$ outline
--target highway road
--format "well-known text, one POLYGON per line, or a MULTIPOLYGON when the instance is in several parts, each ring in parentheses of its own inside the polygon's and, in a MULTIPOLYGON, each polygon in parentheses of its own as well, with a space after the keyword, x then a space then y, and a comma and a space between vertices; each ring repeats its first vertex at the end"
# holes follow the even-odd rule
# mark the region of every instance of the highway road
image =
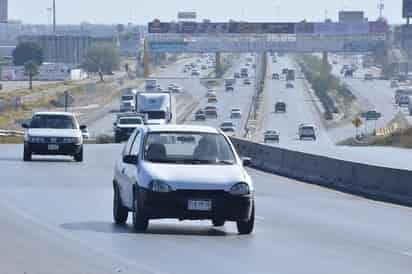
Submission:
POLYGON ((320 115, 312 101, 317 99, 311 97, 304 85, 304 80, 297 77, 294 83, 294 89, 286 89, 286 80, 271 80, 273 73, 281 74, 283 68, 296 69, 295 64, 289 56, 277 57, 277 63, 272 63, 272 58, 268 57, 268 73, 264 91, 264 95, 262 109, 262 120, 255 136, 255 141, 263 142, 264 130, 277 130, 280 134, 280 141, 277 145, 282 147, 299 146, 316 146, 320 145, 325 146, 331 146, 332 143, 320 119, 320 115), (316 126, 317 130, 317 141, 300 141, 298 138, 298 128, 300 123, 310 123, 316 126), (274 106, 277 101, 281 101, 286 103, 287 113, 274 113, 274 106))
MULTIPOLYGON (((394 98, 396 88, 390 88, 390 81, 386 80, 382 80, 364 81, 364 76, 367 72, 371 74, 376 78, 380 77, 379 72, 376 68, 364 68, 360 67, 355 73, 353 78, 344 78, 340 73, 342 66, 346 64, 351 64, 350 60, 341 56, 332 55, 332 58, 337 61, 337 65, 333 65, 333 73, 341 79, 345 83, 346 83, 352 92, 357 98, 357 102, 360 104, 364 111, 371 110, 375 110, 382 113, 382 118, 376 122, 376 127, 378 128, 387 126, 387 124, 393 120, 398 113, 403 113, 406 119, 411 123, 412 121, 406 108, 401 108, 395 105, 394 98)), ((375 129, 375 121, 369 121, 366 127, 362 127, 362 132, 366 130, 369 134, 375 129)), ((333 129, 330 133, 336 136, 341 135, 343 128, 339 128, 337 134, 333 129)), ((353 125, 345 125, 346 132, 351 130, 353 135, 353 125)), ((344 134, 346 138, 348 134, 344 134)))
MULTIPOLYGON (((218 128, 220 124, 226 121, 232 121, 236 128, 235 135, 244 137, 245 131, 245 127, 250 106, 255 90, 255 76, 256 70, 249 66, 249 78, 252 80, 250 85, 243 85, 243 79, 237 79, 236 83, 234 87, 234 92, 226 92, 225 90, 224 81, 221 81, 221 85, 212 88, 216 91, 218 102, 215 104, 208 104, 206 94, 207 90, 206 87, 191 90, 191 94, 199 103, 199 108, 197 108, 194 111, 186 123, 190 124, 205 125, 211 126, 218 128), (194 114, 200 107, 203 108, 208 105, 215 105, 218 110, 218 115, 217 119, 208 119, 205 121, 194 121, 194 114), (242 113, 242 119, 230 119, 231 108, 240 108, 242 113)), ((249 54, 242 54, 236 64, 229 69, 222 78, 224 79, 233 78, 235 72, 240 72, 241 68, 246 67, 245 64, 247 63, 246 59, 252 56, 249 54)), ((254 61, 251 65, 255 64, 256 58, 252 57, 254 61)))
MULTIPOLYGON (((179 85, 183 88, 183 92, 190 95, 193 90, 205 89, 200 83, 198 78, 190 78, 186 79, 182 77, 188 77, 189 73, 183 73, 182 71, 184 64, 195 62, 198 57, 188 58, 180 59, 176 62, 167 66, 166 68, 158 69, 153 73, 152 77, 155 79, 158 77, 162 78, 158 81, 162 88, 167 89, 167 87, 171 82, 179 85)), ((105 135, 113 135, 113 123, 116 118, 116 112, 119 108, 120 101, 117 99, 105 107, 107 110, 106 114, 89 126, 89 130, 92 137, 104 134, 105 135)), ((190 103, 190 96, 182 96, 179 98, 184 100, 182 101, 176 100, 178 105, 181 106, 177 111, 184 111, 184 107, 190 103)), ((200 71, 202 77, 207 76, 211 71, 209 68, 208 70, 200 71)), ((140 87, 136 88, 143 90, 144 86, 143 81, 140 87)), ((179 115, 181 113, 176 113, 175 117, 179 115)))
POLYGON ((256 226, 254 234, 247 236, 237 236, 235 224, 230 223, 220 229, 213 228, 209 222, 180 222, 173 220, 153 221, 146 234, 137 234, 133 232, 130 221, 127 226, 115 227, 112 220, 112 175, 114 162, 122 150, 122 145, 86 145, 85 150, 85 163, 77 163, 61 158, 35 157, 33 162, 22 162, 22 145, 2 145, 0 158, 2 177, 0 188, 0 216, 2 220, 0 238, 2 245, 0 252, 1 273, 149 273, 202 274, 216 273, 299 274, 303 273, 324 274, 385 274, 390 273, 409 274, 412 267, 412 238, 409 232, 412 228, 412 209, 376 202, 253 170, 248 170, 256 185, 256 226), (26 176, 20 175, 23 170, 26 176))

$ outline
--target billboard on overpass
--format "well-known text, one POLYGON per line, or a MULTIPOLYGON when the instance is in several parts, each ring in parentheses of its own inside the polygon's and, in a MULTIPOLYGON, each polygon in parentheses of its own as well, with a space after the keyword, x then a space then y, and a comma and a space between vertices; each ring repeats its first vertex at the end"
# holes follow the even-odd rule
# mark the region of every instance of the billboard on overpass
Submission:
POLYGON ((196 12, 178 12, 178 19, 196 19, 197 17, 197 16, 196 12))
POLYGON ((403 13, 403 18, 407 18, 412 17, 412 0, 403 0, 403 10, 402 15, 403 13))

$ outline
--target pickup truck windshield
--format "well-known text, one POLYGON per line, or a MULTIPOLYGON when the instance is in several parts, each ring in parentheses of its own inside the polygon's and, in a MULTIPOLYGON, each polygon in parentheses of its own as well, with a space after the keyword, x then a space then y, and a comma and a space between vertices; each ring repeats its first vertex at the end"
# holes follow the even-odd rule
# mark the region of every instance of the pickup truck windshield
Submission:
POLYGON ((135 124, 139 125, 143 124, 141 119, 139 118, 122 118, 119 120, 119 124, 124 125, 137 125, 135 124))
POLYGON ((166 112, 164 111, 149 111, 147 112, 142 112, 140 113, 146 114, 148 115, 148 119, 166 119, 166 112))
POLYGON ((185 133, 163 132, 161 133, 149 133, 145 143, 144 159, 149 162, 160 163, 187 164, 199 165, 204 164, 211 165, 234 164, 235 160, 233 152, 229 144, 223 135, 206 133, 185 133))
POLYGON ((78 125, 76 121, 72 116, 62 115, 36 115, 32 118, 30 126, 32 128, 38 128, 59 129, 77 129, 78 125))

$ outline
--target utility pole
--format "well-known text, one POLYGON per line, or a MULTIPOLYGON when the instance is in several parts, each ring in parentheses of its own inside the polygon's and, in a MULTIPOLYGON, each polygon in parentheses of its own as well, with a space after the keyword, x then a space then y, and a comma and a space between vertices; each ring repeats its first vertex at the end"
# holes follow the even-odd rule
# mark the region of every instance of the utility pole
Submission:
POLYGON ((56 33, 56 5, 55 0, 53 0, 53 33, 56 33))
POLYGON ((384 5, 384 0, 379 0, 378 4, 377 8, 378 6, 379 14, 379 19, 382 19, 383 17, 383 11, 385 6, 384 5))

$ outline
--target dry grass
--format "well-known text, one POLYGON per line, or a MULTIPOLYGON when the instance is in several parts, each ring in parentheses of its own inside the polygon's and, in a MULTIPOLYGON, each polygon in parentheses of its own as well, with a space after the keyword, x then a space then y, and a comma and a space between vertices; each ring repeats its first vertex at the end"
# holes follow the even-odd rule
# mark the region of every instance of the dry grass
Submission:
POLYGON ((24 140, 24 137, 22 136, 0 136, 0 144, 23 144, 24 140))

